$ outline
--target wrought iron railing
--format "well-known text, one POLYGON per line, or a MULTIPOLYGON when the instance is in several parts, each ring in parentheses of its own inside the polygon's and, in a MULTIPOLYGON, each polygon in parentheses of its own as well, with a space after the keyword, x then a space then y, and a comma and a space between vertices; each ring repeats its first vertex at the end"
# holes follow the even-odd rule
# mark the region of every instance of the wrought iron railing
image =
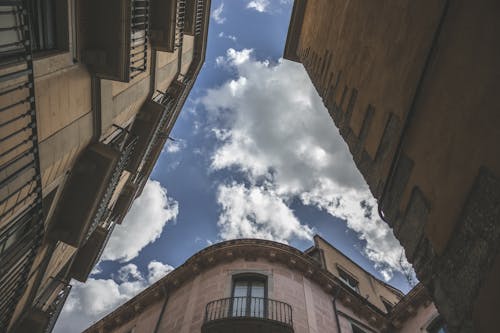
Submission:
MULTIPOLYGON (((153 129, 153 134, 150 141, 147 146, 142 157, 142 161, 139 166, 139 171, 147 160, 150 158, 155 147, 158 143, 160 136, 161 131, 163 130, 168 121, 170 115, 175 105, 175 97, 170 94, 166 92, 157 91, 156 95, 153 96, 152 100, 157 103, 163 106, 163 112, 158 123, 157 127, 153 129)), ((142 172, 136 172, 132 181, 137 184, 139 183, 141 176, 142 172)))
POLYGON ((47 316, 48 320, 46 325, 41 332, 46 333, 50 333, 53 329, 60 314, 72 287, 68 282, 54 278, 52 280, 45 292, 38 299, 35 303, 35 308, 39 310, 44 312, 47 316), (56 289, 59 289, 54 299, 53 295, 56 289))
POLYGON ((130 59, 130 79, 132 79, 138 75, 146 71, 147 67, 147 55, 149 31, 149 27, 150 5, 149 0, 131 0, 131 26, 130 59))
POLYGON ((203 18, 204 10, 204 0, 196 0, 195 15, 195 24, 194 29, 195 35, 199 35, 201 34, 203 18))
POLYGON ((39 159, 32 56, 32 45, 30 37, 30 24, 26 1, 18 0, 0 1, 0 296, 0 331, 5 331, 18 301, 24 291, 31 266, 43 236, 43 230, 41 182, 39 159))
POLYGON ((175 45, 176 49, 182 47, 184 32, 185 23, 186 5, 186 0, 177 0, 176 24, 175 45))
POLYGON ((292 308, 289 304, 279 301, 267 298, 253 297, 233 297, 216 300, 208 303, 205 309, 205 323, 212 321, 236 318, 251 318, 275 321, 291 327, 293 326, 292 313, 292 308))
POLYGON ((100 202, 97 211, 87 232, 85 240, 87 240, 95 229, 103 220, 107 211, 112 196, 131 155, 137 141, 136 137, 132 138, 132 140, 126 141, 129 134, 125 129, 120 129, 121 133, 112 139, 108 144, 121 152, 120 157, 109 182, 103 197, 100 202))

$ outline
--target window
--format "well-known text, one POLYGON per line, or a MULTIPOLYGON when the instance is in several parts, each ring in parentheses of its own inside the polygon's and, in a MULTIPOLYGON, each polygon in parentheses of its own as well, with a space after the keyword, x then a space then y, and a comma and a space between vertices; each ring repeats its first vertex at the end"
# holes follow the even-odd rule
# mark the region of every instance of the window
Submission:
POLYGON ((67 49, 68 45, 67 1, 63 0, 28 0, 27 3, 28 12, 30 16, 31 26, 30 32, 32 44, 32 51, 35 53, 67 49))
POLYGON ((352 332, 355 333, 367 333, 364 330, 357 326, 351 323, 352 332))
POLYGON ((447 333, 447 326, 441 316, 439 316, 433 320, 427 328, 427 332, 430 333, 447 333))
POLYGON ((267 296, 267 277, 262 275, 252 274, 244 274, 233 277, 232 301, 231 308, 232 316, 237 317, 245 316, 258 317, 264 317, 267 304, 266 300, 267 296))
POLYGON ((358 288, 359 283, 355 278, 339 267, 337 267, 339 274, 340 279, 344 282, 352 289, 358 293, 359 293, 359 286, 358 288))
POLYGON ((393 304, 385 299, 386 298, 381 297, 381 300, 386 309, 387 313, 391 312, 392 308, 393 308, 393 304))

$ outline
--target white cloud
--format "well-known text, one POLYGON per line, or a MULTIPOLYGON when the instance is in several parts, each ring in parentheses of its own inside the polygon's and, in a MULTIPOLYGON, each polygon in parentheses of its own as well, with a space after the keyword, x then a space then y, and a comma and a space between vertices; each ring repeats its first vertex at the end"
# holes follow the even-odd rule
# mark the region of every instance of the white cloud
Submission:
MULTIPOLYGON (((209 89, 201 101, 209 113, 209 118, 226 120, 222 128, 219 121, 212 131, 219 143, 218 148, 212 153, 212 170, 233 169, 240 170, 251 185, 246 187, 233 184, 223 187, 219 192, 219 203, 223 208, 220 221, 222 234, 244 234, 249 227, 247 219, 232 212, 232 206, 240 204, 248 211, 263 208, 252 202, 233 202, 242 198, 249 199, 251 193, 257 193, 276 203, 278 199, 285 206, 290 200, 297 199, 306 205, 312 205, 338 218, 346 220, 347 226, 358 234, 359 238, 366 242, 364 253, 387 279, 391 277, 394 270, 399 270, 399 257, 402 249, 387 225, 380 220, 376 211, 377 204, 356 167, 347 146, 335 126, 302 65, 281 59, 277 64, 255 60, 250 49, 230 50, 218 61, 237 74, 235 78, 214 89, 209 89), (242 225, 240 230, 224 216, 231 213, 236 216, 236 221, 242 225), (234 196, 225 195, 220 197, 228 191, 234 196)), ((286 218, 293 220, 293 213, 286 218)))
POLYGON ((155 261, 148 263, 148 271, 145 277, 134 264, 129 264, 120 268, 117 274, 116 280, 112 279, 99 279, 89 278, 85 284, 73 281, 73 287, 55 327, 54 333, 65 333, 80 332, 136 295, 148 286, 164 276, 168 273, 173 270, 172 266, 155 261))
POLYGON ((164 150, 165 148, 168 153, 175 153, 179 152, 186 147, 186 143, 184 140, 180 139, 174 139, 176 140, 169 139, 166 144, 164 150))
POLYGON ((211 16, 214 21, 219 24, 223 24, 226 20, 226 18, 222 16, 223 11, 224 7, 224 3, 222 1, 218 8, 216 8, 212 11, 212 15, 211 16))
POLYGON ((238 184, 219 186, 217 199, 222 208, 222 212, 217 223, 220 228, 220 237, 224 240, 242 238, 253 238, 268 239, 286 243, 290 238, 312 239, 313 233, 312 229, 305 225, 301 224, 287 205, 278 195, 271 190, 261 187, 253 186, 247 189, 244 185, 238 184))
POLYGON ((128 261, 136 257, 145 246, 159 238, 164 227, 167 222, 175 220, 178 214, 178 202, 167 196, 167 191, 158 181, 148 180, 140 197, 135 200, 130 210, 121 225, 117 225, 114 230, 106 247, 102 256, 102 260, 119 260, 123 262, 128 261))
POLYGON ((148 265, 148 282, 151 284, 157 281, 169 273, 174 269, 173 267, 167 264, 162 264, 161 262, 155 261, 151 261, 148 265))
POLYGON ((227 34, 223 33, 225 32, 220 32, 218 35, 219 38, 226 38, 232 40, 234 42, 238 41, 237 40, 237 37, 233 35, 227 34))
POLYGON ((257 10, 255 11, 262 12, 266 12, 270 3, 270 1, 268 0, 253 0, 249 2, 248 1, 247 8, 257 10))

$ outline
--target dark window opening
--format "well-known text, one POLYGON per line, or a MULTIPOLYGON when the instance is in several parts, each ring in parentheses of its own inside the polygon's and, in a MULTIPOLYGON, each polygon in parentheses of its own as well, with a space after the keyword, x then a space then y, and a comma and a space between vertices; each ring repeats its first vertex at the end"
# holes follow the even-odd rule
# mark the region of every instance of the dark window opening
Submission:
POLYGON ((358 293, 359 293, 359 282, 352 276, 343 270, 341 268, 337 267, 339 274, 340 279, 344 282, 352 289, 358 293))
POLYGON ((355 333, 367 333, 364 330, 357 326, 353 324, 351 324, 352 332, 355 333))
POLYGON ((56 49, 57 45, 56 14, 56 0, 27 0, 28 12, 30 16, 31 27, 30 31, 32 43, 32 51, 34 52, 47 51, 56 49))
POLYGON ((446 324, 441 316, 438 316, 440 317, 435 318, 428 327, 427 330, 428 333, 446 333, 448 332, 446 324))
POLYGON ((260 275, 245 275, 234 276, 233 281, 232 298, 231 311, 231 315, 235 317, 247 316, 258 317, 266 317, 267 300, 266 302, 267 294, 267 277, 260 275))
POLYGON ((29 36, 32 53, 38 57, 50 54, 59 51, 65 51, 69 50, 69 33, 68 10, 68 0, 26 0, 26 12, 29 19, 29 36))
POLYGON ((382 302, 386 309, 387 313, 391 312, 392 308, 393 308, 393 304, 386 300, 387 299, 381 298, 382 302))

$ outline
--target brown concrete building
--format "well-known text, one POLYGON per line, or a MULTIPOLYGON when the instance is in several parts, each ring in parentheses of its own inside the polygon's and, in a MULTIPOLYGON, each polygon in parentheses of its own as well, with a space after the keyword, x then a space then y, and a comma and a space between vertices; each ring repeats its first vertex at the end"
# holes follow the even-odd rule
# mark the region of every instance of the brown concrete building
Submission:
POLYGON ((358 167, 378 201, 380 215, 393 228, 418 276, 429 291, 453 332, 495 332, 500 325, 500 317, 496 315, 500 305, 500 223, 500 156, 498 146, 500 139, 500 103, 498 99, 500 71, 500 44, 498 40, 500 3, 494 0, 468 1, 400 1, 378 2, 326 0, 295 0, 284 54, 285 58, 302 63, 349 148, 358 167))
POLYGON ((165 333, 170 332, 214 333, 239 332, 285 333, 366 332, 443 332, 439 315, 422 286, 418 285, 406 296, 396 289, 373 277, 317 235, 314 246, 304 252, 283 244, 264 240, 246 239, 223 242, 209 247, 195 254, 182 265, 126 303, 87 329, 86 333, 114 332, 118 333, 135 332, 165 333))
POLYGON ((210 5, 210 0, 41 0, 0 1, 0 332, 50 332, 69 292, 71 278, 84 282, 95 264, 116 224, 121 224, 133 201, 141 192, 204 61, 210 5))

